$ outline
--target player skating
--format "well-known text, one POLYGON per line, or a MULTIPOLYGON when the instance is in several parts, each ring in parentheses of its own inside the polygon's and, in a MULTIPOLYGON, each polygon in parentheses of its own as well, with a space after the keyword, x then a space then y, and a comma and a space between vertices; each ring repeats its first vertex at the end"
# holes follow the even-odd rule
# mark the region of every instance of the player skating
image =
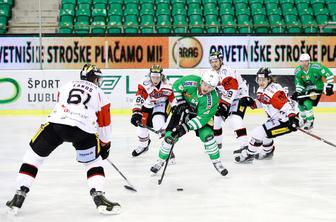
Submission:
POLYGON ((256 103, 255 106, 262 106, 268 116, 268 120, 263 124, 254 129, 251 133, 248 148, 243 149, 240 155, 235 158, 236 162, 242 163, 251 161, 255 158, 260 160, 267 158, 272 158, 275 148, 273 138, 296 131, 299 126, 299 120, 297 115, 298 113, 292 103, 288 99, 284 90, 280 84, 275 83, 272 77, 271 70, 266 67, 258 69, 256 80, 259 86, 257 93, 256 103))
POLYGON ((6 204, 10 209, 11 213, 16 214, 22 206, 27 194, 30 190, 40 167, 44 161, 56 148, 64 142, 71 142, 77 153, 77 161, 84 164, 87 172, 87 178, 91 196, 99 212, 103 214, 118 214, 120 210, 120 204, 105 199, 104 190, 105 177, 103 165, 103 160, 108 157, 111 143, 110 112, 110 104, 103 92, 99 87, 102 74, 99 68, 93 65, 85 64, 80 74, 81 80, 75 80, 68 83, 59 89, 58 96, 58 102, 48 118, 46 123, 42 125, 30 142, 30 148, 26 152, 16 180, 16 186, 17 190, 12 200, 8 201, 6 204))
POLYGON ((222 122, 227 119, 232 129, 233 129, 240 147, 234 151, 234 155, 238 155, 248 144, 247 131, 245 126, 243 120, 247 107, 253 105, 253 99, 248 96, 248 88, 245 80, 241 76, 241 75, 231 68, 223 63, 223 55, 219 52, 214 52, 210 54, 209 61, 213 70, 215 70, 219 75, 220 83, 217 87, 220 99, 218 109, 214 118, 214 133, 218 146, 222 148, 222 122))
POLYGON ((174 99, 174 95, 172 89, 172 85, 171 84, 163 73, 163 69, 158 65, 153 65, 150 69, 148 74, 138 85, 138 89, 133 103, 131 123, 137 127, 138 144, 136 149, 132 151, 132 156, 136 157, 147 151, 151 142, 149 135, 149 131, 146 127, 152 128, 156 131, 162 130, 165 124, 169 111, 174 99))
POLYGON ((305 130, 312 130, 314 122, 314 118, 313 107, 318 105, 320 99, 323 92, 324 86, 323 77, 327 79, 326 94, 328 97, 334 94, 333 90, 334 82, 334 76, 332 72, 327 68, 321 64, 316 62, 310 62, 310 56, 307 54, 302 54, 300 57, 300 66, 296 68, 295 73, 295 86, 296 90, 291 98, 299 102, 300 118, 302 123, 305 130))
POLYGON ((174 111, 170 121, 168 125, 164 140, 161 145, 159 153, 159 158, 156 164, 154 164, 151 168, 152 173, 157 173, 163 166, 165 161, 168 157, 173 144, 177 143, 178 139, 190 131, 195 131, 203 143, 205 150, 208 154, 214 166, 219 173, 224 176, 229 172, 227 170, 223 165, 220 159, 220 153, 213 132, 213 117, 217 110, 218 102, 218 96, 215 88, 219 82, 218 75, 215 71, 209 70, 203 72, 201 77, 193 75, 189 75, 181 78, 174 83, 173 86, 174 95, 178 105, 174 111))

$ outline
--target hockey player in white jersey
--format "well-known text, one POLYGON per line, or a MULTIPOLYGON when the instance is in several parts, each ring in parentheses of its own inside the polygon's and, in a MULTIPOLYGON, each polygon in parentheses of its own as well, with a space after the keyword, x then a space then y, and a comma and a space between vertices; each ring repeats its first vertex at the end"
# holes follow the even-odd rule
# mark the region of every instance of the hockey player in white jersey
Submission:
POLYGON ((218 109, 216 114, 214 118, 214 132, 217 143, 219 147, 222 147, 222 122, 227 119, 232 129, 233 129, 240 147, 234 151, 234 155, 238 155, 248 144, 247 131, 245 126, 243 120, 247 107, 253 105, 253 99, 249 97, 248 88, 245 80, 241 76, 241 75, 231 68, 223 63, 223 55, 219 52, 212 52, 209 57, 209 61, 213 70, 217 71, 219 75, 220 81, 217 89, 220 99, 218 109))
POLYGON ((107 200, 104 195, 104 189, 105 177, 103 165, 103 160, 108 157, 111 143, 111 134, 110 103, 102 91, 99 87, 102 74, 99 68, 94 65, 85 64, 80 74, 81 80, 75 80, 68 83, 59 89, 58 94, 58 101, 48 118, 46 123, 44 123, 30 141, 30 148, 26 152, 16 180, 16 186, 17 190, 12 200, 9 201, 5 204, 10 208, 9 212, 13 214, 17 214, 23 203, 27 194, 30 190, 40 167, 44 161, 56 148, 64 142, 71 142, 77 153, 77 161, 84 164, 87 172, 87 177, 90 193, 97 208, 99 213, 106 214, 118 214, 120 210, 120 204, 107 200))
POLYGON ((254 159, 268 159, 272 158, 275 150, 273 138, 296 131, 299 126, 298 110, 290 101, 281 85, 274 82, 270 69, 266 67, 263 67, 258 70, 256 80, 259 86, 257 92, 257 96, 254 107, 262 107, 265 111, 269 119, 263 124, 254 129, 251 133, 251 137, 249 140, 248 148, 242 150, 241 154, 235 158, 236 162, 242 163, 243 162, 249 162, 254 159))
POLYGON ((172 84, 168 80, 163 73, 162 67, 158 65, 153 65, 150 69, 148 74, 138 85, 138 89, 134 101, 132 109, 132 113, 131 122, 134 126, 138 127, 137 129, 138 143, 137 148, 132 151, 132 156, 136 157, 149 150, 149 146, 151 141, 149 135, 149 131, 146 127, 152 128, 156 131, 162 130, 166 122, 169 111, 173 103, 174 99, 174 95, 172 89, 172 84))

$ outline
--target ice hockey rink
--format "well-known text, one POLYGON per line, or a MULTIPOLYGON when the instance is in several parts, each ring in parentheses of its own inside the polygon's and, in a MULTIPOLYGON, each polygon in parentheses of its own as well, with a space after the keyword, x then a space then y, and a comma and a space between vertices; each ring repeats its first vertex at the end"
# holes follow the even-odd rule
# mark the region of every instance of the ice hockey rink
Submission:
MULTIPOLYGON (((36 181, 28 194, 22 209, 17 216, 9 216, 6 212, 5 202, 13 197, 15 190, 15 179, 20 166, 22 157, 28 146, 29 140, 46 117, 10 116, 0 116, 0 179, 0 221, 40 222, 63 221, 114 221, 137 222, 182 221, 195 222, 214 221, 231 222, 240 221, 267 222, 284 221, 307 222, 336 221, 336 148, 315 139, 300 132, 280 137, 275 140, 276 152, 272 160, 256 161, 252 164, 237 164, 233 162, 232 152, 237 146, 234 136, 227 123, 224 124, 224 140, 221 152, 223 161, 229 172, 228 176, 222 177, 215 169, 203 149, 201 142, 192 132, 182 138, 174 148, 176 156, 176 165, 169 165, 162 185, 157 184, 160 174, 154 177, 148 169, 156 161, 160 142, 156 135, 151 134, 152 142, 149 152, 136 158, 130 157, 136 143, 136 128, 129 123, 129 116, 112 116, 113 136, 110 158, 114 163, 137 189, 137 193, 124 189, 125 181, 107 162, 105 163, 106 183, 106 196, 111 200, 119 202, 122 207, 121 215, 111 216, 99 215, 88 192, 85 168, 75 161, 76 153, 70 144, 64 144, 55 151, 39 170, 36 181), (176 190, 183 187, 183 191, 176 190)), ((316 117, 314 133, 336 144, 335 132, 336 119, 333 113, 317 113, 316 117)), ((249 132, 267 118, 263 114, 247 114, 246 123, 249 132)))

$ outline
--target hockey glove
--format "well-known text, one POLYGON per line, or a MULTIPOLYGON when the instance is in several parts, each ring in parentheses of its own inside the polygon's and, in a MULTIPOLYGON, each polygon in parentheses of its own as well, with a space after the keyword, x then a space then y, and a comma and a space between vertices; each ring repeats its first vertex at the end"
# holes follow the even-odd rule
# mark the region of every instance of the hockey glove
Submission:
POLYGON ((189 106, 186 101, 182 100, 177 102, 179 104, 177 105, 176 105, 173 111, 174 114, 176 115, 180 115, 184 112, 189 109, 189 106))
POLYGON ((186 134, 189 130, 188 125, 184 123, 179 125, 177 125, 174 129, 173 127, 172 134, 171 134, 174 138, 179 137, 177 138, 181 137, 186 134))
POLYGON ((132 115, 131 119, 131 123, 135 126, 138 127, 141 122, 142 117, 142 113, 137 111, 135 111, 132 115))
POLYGON ((298 97, 305 94, 301 93, 300 93, 296 91, 292 94, 291 98, 292 100, 297 101, 300 99, 298 97))
POLYGON ((289 117, 288 124, 288 128, 292 131, 297 131, 297 128, 299 128, 299 120, 297 116, 298 115, 296 115, 292 113, 293 114, 289 114, 288 119, 289 117))
POLYGON ((255 103, 255 102, 253 98, 248 96, 246 97, 241 98, 241 100, 240 100, 242 105, 245 106, 250 106, 250 107, 256 104, 255 103))
POLYGON ((229 109, 230 107, 224 103, 220 103, 218 106, 216 114, 216 116, 222 116, 226 119, 228 117, 229 113, 229 109))
POLYGON ((326 95, 329 96, 333 95, 334 93, 333 88, 333 84, 327 84, 326 89, 326 95))
POLYGON ((109 155, 111 144, 110 142, 106 143, 104 143, 100 141, 100 145, 101 149, 100 152, 100 156, 101 156, 104 161, 109 155))

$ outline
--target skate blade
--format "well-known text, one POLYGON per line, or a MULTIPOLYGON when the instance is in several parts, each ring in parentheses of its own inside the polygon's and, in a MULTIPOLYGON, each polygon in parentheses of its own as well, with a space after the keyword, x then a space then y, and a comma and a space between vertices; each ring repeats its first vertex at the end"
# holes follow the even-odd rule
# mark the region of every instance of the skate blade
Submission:
POLYGON ((19 208, 15 207, 11 207, 13 208, 8 208, 7 213, 10 215, 14 215, 14 216, 18 214, 19 208))
POLYGON ((115 206, 111 209, 113 210, 108 211, 106 206, 100 206, 96 208, 99 210, 97 211, 101 214, 108 215, 116 215, 120 214, 121 210, 121 207, 119 206, 115 206))

